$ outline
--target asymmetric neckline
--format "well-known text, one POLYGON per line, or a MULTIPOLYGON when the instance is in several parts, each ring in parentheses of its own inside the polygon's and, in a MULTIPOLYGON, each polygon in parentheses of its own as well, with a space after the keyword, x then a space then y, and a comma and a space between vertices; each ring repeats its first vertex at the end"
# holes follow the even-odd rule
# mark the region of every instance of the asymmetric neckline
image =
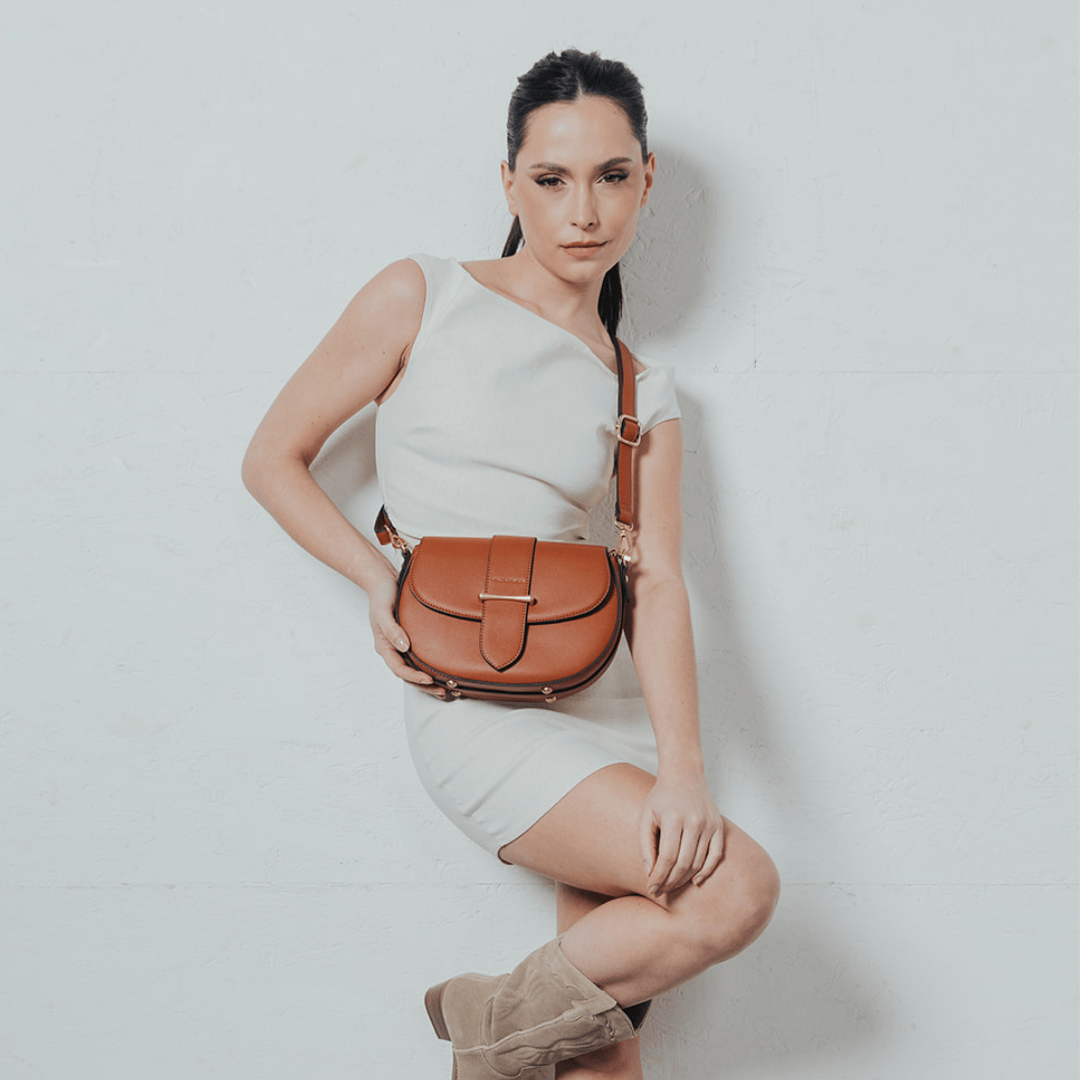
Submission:
MULTIPOLYGON (((491 296, 508 304, 570 338, 583 348, 593 360, 597 363, 614 379, 618 380, 618 375, 584 340, 571 331, 505 295, 483 284, 466 269, 460 260, 455 258, 451 260, 475 286, 491 296)), ((644 367, 642 371, 635 373, 635 381, 647 372, 649 367, 644 367)))

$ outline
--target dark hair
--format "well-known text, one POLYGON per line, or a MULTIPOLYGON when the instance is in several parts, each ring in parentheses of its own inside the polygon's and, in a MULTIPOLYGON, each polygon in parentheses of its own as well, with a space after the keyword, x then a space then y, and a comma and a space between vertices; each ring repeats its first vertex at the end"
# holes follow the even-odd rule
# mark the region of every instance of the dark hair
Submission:
MULTIPOLYGON (((536 109, 551 103, 571 102, 588 95, 608 98, 623 110, 634 134, 641 146, 643 161, 648 157, 646 133, 647 117, 641 84, 632 71, 619 61, 602 59, 596 52, 586 54, 576 49, 567 49, 558 54, 551 52, 537 62, 520 78, 510 101, 507 125, 507 154, 510 171, 515 170, 518 151, 525 139, 528 116, 536 109)), ((598 301, 598 313, 613 338, 621 317, 623 300, 619 267, 617 263, 605 274, 598 301)), ((519 220, 515 217, 501 257, 514 256, 524 239, 519 220)))

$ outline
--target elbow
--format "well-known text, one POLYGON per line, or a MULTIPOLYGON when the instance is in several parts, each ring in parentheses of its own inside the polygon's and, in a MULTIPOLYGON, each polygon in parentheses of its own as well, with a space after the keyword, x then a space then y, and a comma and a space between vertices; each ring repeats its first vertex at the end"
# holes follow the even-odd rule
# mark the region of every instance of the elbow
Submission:
POLYGON ((247 491, 258 501, 262 502, 260 493, 263 489, 266 474, 265 461, 264 457, 260 454, 254 441, 248 446, 241 463, 241 480, 247 491))
POLYGON ((305 458, 284 453, 277 448, 256 437, 248 447, 241 463, 241 480, 248 492, 263 506, 267 507, 272 494, 280 489, 284 481, 293 474, 293 467, 307 471, 309 463, 305 458))
POLYGON ((256 482, 256 476, 257 468, 250 444, 242 459, 240 471, 241 479, 244 486, 250 493, 254 494, 253 486, 256 482))

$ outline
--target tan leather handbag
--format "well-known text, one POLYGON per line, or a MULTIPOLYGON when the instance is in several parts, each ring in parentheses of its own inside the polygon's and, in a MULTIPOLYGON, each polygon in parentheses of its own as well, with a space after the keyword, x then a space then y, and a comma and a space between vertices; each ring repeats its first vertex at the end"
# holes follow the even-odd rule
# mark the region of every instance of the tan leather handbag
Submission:
POLYGON ((499 535, 489 538, 425 536, 411 549, 393 527, 383 506, 375 522, 375 533, 382 544, 390 543, 404 553, 394 616, 410 638, 410 649, 403 655, 412 666, 427 673, 452 696, 520 703, 552 702, 590 686, 607 669, 618 647, 624 626, 633 521, 633 450, 641 441, 633 363, 614 337, 619 380, 616 461, 616 525, 621 536, 618 548, 499 535))

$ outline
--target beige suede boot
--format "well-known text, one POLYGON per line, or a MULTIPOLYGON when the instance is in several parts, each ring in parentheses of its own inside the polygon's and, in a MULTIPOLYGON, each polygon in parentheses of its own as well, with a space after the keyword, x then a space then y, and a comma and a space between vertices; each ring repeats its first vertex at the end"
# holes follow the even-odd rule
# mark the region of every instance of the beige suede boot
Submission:
POLYGON ((424 1002, 437 1036, 452 1041, 454 1058, 453 1080, 504 1080, 531 1077, 536 1069, 636 1036, 651 1002, 647 1001, 625 1009, 569 962, 561 948, 562 934, 525 957, 509 974, 490 976, 467 972, 428 989, 424 1002))

